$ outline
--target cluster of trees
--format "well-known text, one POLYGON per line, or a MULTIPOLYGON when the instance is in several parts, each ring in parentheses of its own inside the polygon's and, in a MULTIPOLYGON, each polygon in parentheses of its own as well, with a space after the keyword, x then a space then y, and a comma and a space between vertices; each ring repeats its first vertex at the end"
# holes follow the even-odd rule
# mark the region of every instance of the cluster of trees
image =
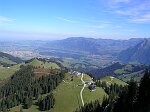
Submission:
POLYGON ((125 86, 119 85, 115 83, 110 85, 109 87, 106 83, 106 81, 96 80, 95 81, 95 85, 99 87, 102 87, 108 95, 112 93, 115 94, 117 95, 115 96, 119 95, 120 92, 127 90, 127 87, 125 86))
POLYGON ((113 88, 109 94, 109 97, 104 99, 102 103, 102 104, 98 101, 92 102, 88 104, 87 104, 83 107, 79 108, 81 109, 76 112, 150 112, 150 72, 148 71, 146 71, 144 75, 139 84, 133 80, 131 80, 128 84, 128 86, 123 89, 120 91, 119 91, 118 95, 116 94, 117 92, 118 91, 114 92, 113 93, 114 89, 113 88))
POLYGON ((42 98, 38 100, 39 109, 42 111, 51 110, 49 109, 53 108, 55 101, 55 100, 52 93, 51 93, 44 98, 42 98))
POLYGON ((114 104, 113 110, 115 110, 115 112, 121 112, 119 111, 126 112, 149 112, 150 110, 150 72, 147 70, 144 75, 140 82, 139 87, 137 83, 132 80, 129 82, 128 91, 125 91, 121 93, 120 94, 119 98, 117 100, 114 104))
MULTIPOLYGON (((9 80, 0 86, 0 111, 4 111, 8 109, 21 104, 21 105, 23 105, 23 108, 29 109, 32 105, 32 101, 33 99, 37 99, 38 100, 40 95, 44 94, 51 93, 53 89, 55 89, 57 85, 61 82, 64 76, 65 71, 60 72, 57 74, 49 75, 40 77, 40 78, 35 77, 33 71, 33 67, 31 66, 22 66, 20 70, 15 73, 9 80)), ((53 97, 46 96, 45 98, 50 100, 45 100, 46 105, 47 104, 51 104, 47 102, 53 101, 50 103, 54 104, 54 102, 53 97), (46 98, 47 97, 49 98, 46 98)), ((46 109, 46 110, 51 108, 42 108, 44 109, 39 108, 42 110, 46 109)), ((36 104, 39 105, 40 105, 40 103, 36 104)), ((49 106, 52 107, 52 106, 53 105, 49 106)))
POLYGON ((78 111, 78 109, 74 112, 103 112, 107 109, 104 108, 107 107, 107 106, 109 102, 110 101, 106 98, 104 98, 102 103, 98 100, 95 101, 84 105, 84 107, 80 107, 78 111))

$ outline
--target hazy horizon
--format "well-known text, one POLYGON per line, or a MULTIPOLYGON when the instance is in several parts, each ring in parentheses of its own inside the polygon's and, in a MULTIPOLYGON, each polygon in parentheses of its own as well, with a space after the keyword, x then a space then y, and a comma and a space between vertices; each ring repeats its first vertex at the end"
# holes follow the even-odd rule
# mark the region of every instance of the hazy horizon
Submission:
POLYGON ((58 40, 70 37, 83 37, 94 38, 113 39, 117 40, 118 39, 124 40, 132 38, 149 38, 150 36, 149 32, 150 22, 150 1, 144 0, 135 0, 137 1, 129 0, 87 0, 56 0, 43 0, 45 1, 39 0, 21 0, 23 1, 15 0, 7 0, 3 1, 0 1, 0 39, 3 40, 58 40))

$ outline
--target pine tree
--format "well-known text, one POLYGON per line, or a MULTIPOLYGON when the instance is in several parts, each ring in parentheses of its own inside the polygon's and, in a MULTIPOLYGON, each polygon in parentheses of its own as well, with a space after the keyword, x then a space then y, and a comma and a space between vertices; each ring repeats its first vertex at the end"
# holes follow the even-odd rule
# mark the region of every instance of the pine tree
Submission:
POLYGON ((137 103, 138 109, 139 107, 138 111, 141 112, 149 112, 150 110, 150 73, 147 69, 146 71, 142 79, 141 78, 139 89, 139 93, 137 101, 138 101, 137 103))
POLYGON ((126 111, 129 112, 134 112, 135 111, 134 107, 135 108, 134 106, 137 99, 137 93, 138 87, 136 82, 135 82, 132 78, 130 82, 129 82, 127 95, 126 98, 126 111))

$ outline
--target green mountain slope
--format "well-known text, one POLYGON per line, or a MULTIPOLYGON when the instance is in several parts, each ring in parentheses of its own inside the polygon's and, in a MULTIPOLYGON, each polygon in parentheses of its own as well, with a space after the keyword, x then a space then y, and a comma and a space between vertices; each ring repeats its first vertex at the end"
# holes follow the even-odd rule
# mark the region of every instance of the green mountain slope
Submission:
POLYGON ((26 62, 27 65, 29 65, 39 68, 37 67, 44 68, 49 68, 56 69, 54 68, 59 69, 60 69, 60 68, 57 63, 53 62, 49 62, 45 61, 35 58, 33 59, 32 59, 26 62))
POLYGON ((104 81, 109 85, 116 83, 116 84, 121 85, 123 86, 127 84, 128 83, 126 83, 123 81, 111 76, 107 76, 103 78, 100 80, 104 81))
POLYGON ((7 66, 9 66, 21 63, 24 61, 20 59, 21 58, 15 57, 6 53, 0 52, 0 65, 7 66))
POLYGON ((3 80, 9 77, 15 73, 16 71, 20 69, 20 64, 18 64, 10 67, 6 67, 0 66, 0 80, 3 80))
POLYGON ((0 52, 0 80, 3 80, 9 77, 13 74, 18 70, 19 70, 20 66, 20 62, 21 63, 24 61, 20 59, 21 58, 15 57, 6 53, 0 52))

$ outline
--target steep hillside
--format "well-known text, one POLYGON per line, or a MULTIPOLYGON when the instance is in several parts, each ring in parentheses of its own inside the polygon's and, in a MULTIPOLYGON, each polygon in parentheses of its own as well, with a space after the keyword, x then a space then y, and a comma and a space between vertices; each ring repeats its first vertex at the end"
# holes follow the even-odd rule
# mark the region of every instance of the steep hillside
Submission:
POLYGON ((0 52, 0 65, 7 66, 9 66, 21 63, 24 61, 20 59, 21 58, 15 57, 6 53, 0 52))
POLYGON ((121 52, 118 58, 123 62, 126 63, 139 63, 146 64, 150 64, 150 57, 149 59, 150 55, 150 39, 145 39, 145 40, 133 47, 129 48, 126 50, 121 52))

